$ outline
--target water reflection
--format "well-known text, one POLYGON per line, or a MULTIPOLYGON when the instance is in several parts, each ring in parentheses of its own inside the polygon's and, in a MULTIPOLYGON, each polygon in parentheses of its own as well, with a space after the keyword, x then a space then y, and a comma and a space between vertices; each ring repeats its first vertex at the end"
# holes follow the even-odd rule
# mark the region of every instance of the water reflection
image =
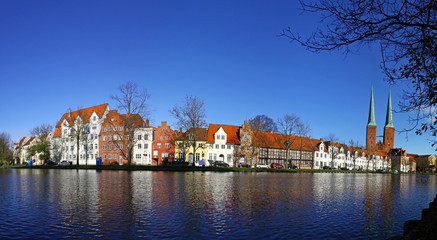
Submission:
POLYGON ((287 238, 317 239, 321 238, 342 239, 382 239, 402 233, 403 222, 420 216, 421 211, 436 195, 436 177, 431 176, 365 174, 352 174, 304 173, 300 174, 278 173, 243 173, 116 171, 19 169, 0 169, 0 216, 0 238, 112 238, 123 239, 128 238, 205 239, 214 238, 219 239, 238 238, 242 239, 287 238))

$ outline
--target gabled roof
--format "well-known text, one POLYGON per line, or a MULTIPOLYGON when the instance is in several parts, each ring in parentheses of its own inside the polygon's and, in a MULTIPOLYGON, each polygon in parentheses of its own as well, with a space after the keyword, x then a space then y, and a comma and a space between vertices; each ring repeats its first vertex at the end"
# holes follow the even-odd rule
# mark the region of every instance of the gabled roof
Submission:
MULTIPOLYGON (((197 133, 198 137, 197 141, 207 141, 208 129, 206 128, 199 128, 198 130, 197 128, 197 133)), ((187 138, 188 134, 192 133, 194 131, 191 129, 182 134, 179 132, 176 133, 176 140, 182 140, 187 138)))
MULTIPOLYGON (((262 147, 282 149, 285 149, 284 142, 286 140, 286 136, 282 134, 275 133, 269 132, 256 132, 257 137, 254 138, 256 146, 262 147)), ((297 150, 310 151, 314 151, 317 145, 315 139, 311 139, 306 137, 290 136, 290 149, 297 150)))
MULTIPOLYGON (((124 122, 125 120, 130 115, 126 114, 119 114, 117 110, 113 110, 109 111, 105 118, 104 123, 108 123, 112 122, 115 124, 119 124, 123 125, 126 123, 124 122)), ((140 115, 136 114, 131 114, 132 120, 133 120, 133 124, 135 127, 139 127, 143 126, 146 127, 146 124, 140 115)))
POLYGON ((208 144, 209 143, 214 143, 214 135, 221 127, 227 135, 227 139, 226 144, 240 144, 239 137, 239 131, 240 127, 238 126, 229 125, 215 124, 209 124, 207 139, 208 144))
POLYGON ((35 138, 36 137, 32 137, 22 146, 25 146, 30 145, 30 144, 35 138))
POLYGON ((56 126, 56 128, 61 127, 64 120, 67 120, 70 125, 74 125, 74 121, 76 120, 79 115, 85 123, 87 123, 94 112, 101 118, 106 109, 108 105, 106 102, 105 104, 103 104, 87 108, 81 109, 63 114, 63 115, 60 120, 56 126))

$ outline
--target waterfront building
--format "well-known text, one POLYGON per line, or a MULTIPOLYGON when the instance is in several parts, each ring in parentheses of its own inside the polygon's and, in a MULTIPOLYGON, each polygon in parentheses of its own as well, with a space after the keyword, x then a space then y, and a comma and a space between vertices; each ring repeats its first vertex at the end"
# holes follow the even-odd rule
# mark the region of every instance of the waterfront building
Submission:
POLYGON ((238 136, 239 131, 240 127, 236 126, 215 124, 209 124, 208 130, 207 143, 207 152, 208 160, 207 165, 210 165, 211 162, 217 161, 221 161, 225 162, 231 166, 236 166, 240 163, 234 157, 235 149, 240 143, 238 136))
POLYGON ((154 137, 152 146, 153 152, 152 158, 153 160, 153 165, 162 165, 172 161, 175 156, 175 131, 168 125, 166 121, 162 121, 160 126, 156 127, 154 131, 154 137))
POLYGON ((110 111, 108 103, 65 113, 63 115, 57 124, 51 142, 53 158, 56 162, 63 161, 67 161, 73 164, 77 164, 77 153, 79 157, 79 165, 96 165, 96 159, 99 155, 99 135, 101 130, 101 126, 107 114, 110 111))
POLYGON ((191 129, 183 133, 179 132, 175 138, 175 157, 178 161, 187 162, 191 165, 194 162, 196 166, 201 166, 206 165, 207 145, 206 147, 207 141, 208 128, 199 128, 197 129, 191 129))
POLYGON ((152 165, 152 159, 153 128, 149 126, 148 119, 145 123, 140 115, 134 114, 129 115, 129 119, 133 122, 128 123, 128 114, 119 114, 117 110, 111 110, 107 115, 101 126, 101 131, 99 135, 100 157, 102 157, 102 164, 106 165, 113 164, 120 164, 118 165, 128 164, 128 158, 131 153, 131 163, 135 165, 152 165), (132 133, 127 129, 130 127, 134 129, 132 137, 128 135, 132 133), (131 148, 133 152, 129 152, 131 148))
POLYGON ((432 155, 417 155, 413 156, 416 161, 417 171, 427 172, 431 172, 435 173, 436 171, 436 157, 432 155))

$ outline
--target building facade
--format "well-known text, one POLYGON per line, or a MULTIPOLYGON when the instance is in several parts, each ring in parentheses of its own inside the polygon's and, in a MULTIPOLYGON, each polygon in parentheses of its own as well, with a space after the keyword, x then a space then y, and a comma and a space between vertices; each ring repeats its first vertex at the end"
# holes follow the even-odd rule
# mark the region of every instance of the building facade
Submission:
POLYGON ((166 121, 162 121, 158 127, 154 129, 153 149, 152 160, 153 158, 153 165, 161 165, 169 163, 167 162, 172 162, 175 156, 175 131, 168 125, 166 121))

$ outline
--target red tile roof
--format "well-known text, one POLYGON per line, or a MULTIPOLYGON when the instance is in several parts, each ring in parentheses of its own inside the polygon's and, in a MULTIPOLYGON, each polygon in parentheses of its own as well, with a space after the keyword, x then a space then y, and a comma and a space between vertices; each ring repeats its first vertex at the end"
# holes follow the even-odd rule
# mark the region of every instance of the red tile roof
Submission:
POLYGON ((53 133, 53 138, 56 138, 61 137, 61 130, 62 124, 65 118, 69 123, 70 125, 74 125, 74 119, 75 121, 78 116, 82 116, 80 117, 85 119, 82 120, 87 123, 88 121, 89 123, 89 119, 94 112, 101 118, 106 109, 108 105, 107 103, 103 104, 75 111, 66 113, 62 116, 60 120, 56 126, 54 134, 53 133))
POLYGON ((221 127, 227 135, 227 139, 226 144, 240 144, 239 139, 239 131, 240 127, 238 126, 227 125, 215 124, 209 124, 208 130, 207 141, 209 143, 214 143, 214 135, 221 127))
POLYGON ((35 138, 36 137, 32 137, 22 146, 25 146, 30 145, 30 144, 35 138))
MULTIPOLYGON (((256 146, 263 147, 277 148, 284 149, 284 141, 286 140, 286 136, 282 134, 266 132, 255 132, 256 138, 254 137, 256 146)), ((310 151, 314 151, 317 145, 316 142, 320 140, 311 139, 306 137, 290 136, 290 149, 299 150, 310 151)))
POLYGON ((60 120, 56 126, 56 128, 61 127, 64 120, 65 118, 69 123, 70 125, 74 125, 74 119, 75 121, 78 116, 85 119, 81 119, 86 123, 89 122, 89 119, 94 112, 101 118, 106 109, 108 105, 106 102, 105 104, 103 104, 87 108, 81 109, 71 112, 66 113, 62 116, 60 120))
MULTIPOLYGON (((125 124, 125 119, 126 119, 128 115, 126 114, 119 114, 117 110, 113 110, 109 111, 105 118, 104 123, 108 123, 111 122, 123 125, 125 124)), ((136 114, 132 114, 133 125, 136 126, 146 126, 146 124, 140 115, 136 114)))

